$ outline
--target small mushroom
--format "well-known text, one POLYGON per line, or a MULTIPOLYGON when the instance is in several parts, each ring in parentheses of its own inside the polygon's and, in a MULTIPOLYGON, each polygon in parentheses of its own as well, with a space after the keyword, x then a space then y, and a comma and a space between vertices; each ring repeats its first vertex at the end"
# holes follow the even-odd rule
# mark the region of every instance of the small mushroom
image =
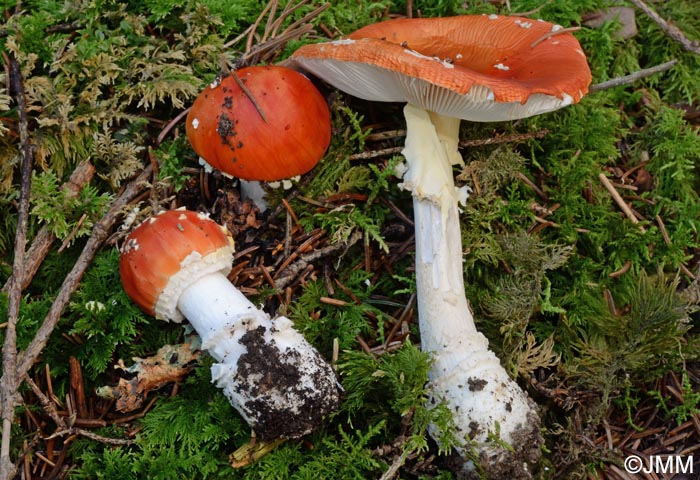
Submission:
MULTIPOLYGON (((476 330, 464 289, 458 199, 453 178, 453 165, 464 165, 457 148, 460 119, 483 122, 511 120, 549 112, 579 101, 586 92, 592 76, 577 39, 557 25, 542 21, 510 16, 485 15, 444 18, 396 19, 367 26, 340 40, 304 46, 295 52, 285 66, 305 70, 347 93, 371 101, 404 102, 407 131, 404 153, 408 166, 402 185, 413 194, 416 237, 416 286, 422 349, 432 353, 434 360, 428 377, 432 404, 444 402, 452 411, 461 441, 457 452, 464 458, 474 458, 475 451, 488 478, 530 478, 527 466, 541 455, 540 423, 534 404, 505 371, 495 354, 488 349, 487 339, 476 330), (501 443, 488 440, 500 434, 501 443)), ((470 459, 463 464, 467 470, 475 468, 470 459)))
MULTIPOLYGON (((245 193, 249 190, 252 198, 263 197, 257 185, 247 185, 245 181, 278 181, 304 174, 313 168, 323 156, 330 142, 330 113, 324 98, 308 78, 296 71, 279 66, 253 66, 240 69, 214 81, 202 91, 193 104, 186 120, 186 133, 193 148, 207 168, 213 168, 228 176, 240 179, 245 193)), ((266 207, 260 203, 261 211, 266 207)))
POLYGON ((338 407, 339 398, 337 380, 331 367, 294 327, 287 317, 272 318, 250 302, 227 278, 233 259, 233 241, 227 231, 203 214, 179 209, 164 212, 145 221, 130 234, 123 246, 120 261, 120 274, 125 291, 143 310, 159 319, 180 322, 186 317, 201 337, 202 345, 216 361, 211 368, 212 379, 224 392, 232 404, 260 437, 265 440, 300 437, 320 426, 324 416, 338 407))

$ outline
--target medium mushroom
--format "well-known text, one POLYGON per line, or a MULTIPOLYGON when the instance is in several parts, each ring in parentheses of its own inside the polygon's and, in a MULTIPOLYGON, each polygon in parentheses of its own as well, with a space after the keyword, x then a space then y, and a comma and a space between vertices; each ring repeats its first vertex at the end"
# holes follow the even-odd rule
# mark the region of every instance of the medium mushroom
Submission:
POLYGON ((120 261, 120 274, 125 291, 143 310, 159 319, 180 322, 186 317, 201 337, 202 345, 216 361, 211 368, 212 379, 224 392, 230 401, 262 440, 300 437, 320 426, 324 416, 338 407, 339 399, 338 384, 332 368, 293 326, 292 321, 285 317, 272 318, 253 304, 226 278, 232 267, 233 255, 233 241, 227 231, 204 214, 179 209, 164 212, 145 221, 130 234, 123 246, 120 261))
POLYGON ((280 181, 306 173, 314 167, 322 157, 330 142, 330 113, 324 98, 308 78, 296 71, 279 66, 253 66, 237 70, 226 76, 217 78, 200 93, 187 116, 186 133, 193 148, 207 167, 217 169, 226 175, 240 179, 244 195, 252 196, 264 210, 264 204, 258 181, 280 181))
MULTIPOLYGON (((461 441, 457 453, 473 460, 475 451, 482 467, 489 478, 530 478, 527 463, 539 458, 541 445, 540 424, 535 405, 509 376, 489 347, 486 338, 476 330, 465 294, 457 191, 453 179, 453 165, 464 165, 457 149, 460 119, 482 122, 512 120, 552 111, 579 101, 586 92, 592 76, 578 41, 559 25, 517 17, 485 15, 418 19, 395 19, 367 26, 338 41, 302 46, 285 65, 309 72, 349 94, 371 101, 403 102, 407 128, 404 155, 409 165, 402 184, 413 196, 416 237, 416 286, 422 349, 432 353, 434 362, 428 377, 432 403, 443 402, 452 410, 461 441), (500 442, 488 440, 500 435, 500 442)), ((464 468, 474 469, 473 462, 467 461, 464 468)))

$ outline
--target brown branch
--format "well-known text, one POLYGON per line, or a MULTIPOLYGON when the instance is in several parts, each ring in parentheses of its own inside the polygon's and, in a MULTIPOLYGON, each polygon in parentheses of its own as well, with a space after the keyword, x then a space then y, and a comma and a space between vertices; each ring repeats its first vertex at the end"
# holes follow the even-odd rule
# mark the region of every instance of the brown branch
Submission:
POLYGON ((478 146, 493 145, 505 143, 512 143, 542 138, 549 134, 549 129, 541 129, 533 132, 523 133, 517 133, 506 135, 499 135, 491 138, 470 140, 464 140, 459 142, 459 148, 465 148, 478 146))
POLYGON ((270 55, 291 40, 313 32, 313 26, 309 24, 301 26, 297 29, 279 34, 279 35, 253 47, 251 51, 242 55, 236 64, 240 66, 269 61, 275 55, 270 55))
POLYGON ((46 438, 47 440, 58 437, 68 435, 79 435, 104 443, 114 445, 130 445, 134 443, 134 440, 122 439, 118 439, 102 436, 81 428, 73 427, 68 425, 65 420, 58 412, 55 405, 41 390, 29 376, 24 376, 24 379, 38 398, 43 410, 47 413, 56 424, 58 428, 53 434, 46 438))
POLYGON ((569 33, 578 31, 582 28, 577 26, 576 27, 560 28, 556 30, 548 32, 533 42, 529 47, 534 48, 542 42, 554 36, 565 33, 569 33))
POLYGON ((234 72, 232 72, 231 75, 234 80, 241 89, 252 103, 259 114, 265 123, 268 123, 267 119, 263 110, 250 91, 245 85, 238 75, 234 72))
POLYGON ((0 382, 0 408, 2 412, 2 436, 0 446, 0 478, 12 478, 16 468, 10 458, 11 425, 14 419, 15 396, 19 382, 16 373, 17 354, 16 335, 16 325, 18 320, 21 300, 21 281, 25 275, 24 257, 26 248, 29 208, 29 199, 31 191, 31 173, 33 158, 33 152, 29 142, 27 112, 21 68, 15 57, 10 54, 10 80, 17 104, 22 157, 19 201, 12 276, 9 289, 8 318, 2 352, 2 365, 3 373, 0 382))
POLYGON ((88 410, 81 365, 75 357, 71 355, 69 358, 70 385, 71 389, 75 396, 75 407, 77 411, 78 418, 82 419, 88 417, 88 410))
POLYGON ((156 141, 156 146, 160 145, 163 140, 176 124, 183 118, 188 114, 192 107, 189 107, 181 112, 166 125, 159 134, 156 141))
POLYGON ((273 6, 276 8, 277 0, 271 0, 264 8, 252 26, 248 38, 247 37, 245 52, 250 52, 255 38, 257 28, 266 14, 268 13, 273 6))
POLYGON ((350 160, 365 160, 380 157, 400 154, 404 147, 402 146, 395 147, 389 147, 382 149, 367 151, 354 154, 350 156, 350 160))
MULTIPOLYGON (((290 25, 284 30, 283 34, 287 34, 291 33, 295 31, 301 32, 303 29, 303 25, 319 15, 330 6, 330 3, 325 3, 315 9, 300 19, 296 21, 290 25)), ((298 5, 301 6, 301 3, 298 5)))
MULTIPOLYGON (((269 13, 263 35, 261 39, 260 38, 260 43, 264 43, 266 40, 268 35, 271 31, 271 26, 275 17, 278 4, 279 4, 278 0, 271 0, 267 6, 271 7, 269 13)), ((292 2, 290 1, 285 8, 282 14, 283 15, 292 2)), ((254 35, 254 33, 251 37, 251 42, 254 35)))
POLYGON ((276 286, 278 290, 282 290, 288 285, 312 262, 328 256, 336 256, 341 252, 346 251, 359 240, 362 236, 360 232, 354 232, 346 242, 340 242, 318 249, 314 250, 308 254, 300 255, 298 259, 293 263, 289 263, 281 268, 276 275, 276 286))
POLYGON ((50 335, 59 319, 72 294, 76 289, 85 271, 88 267, 102 243, 109 235, 111 229, 125 206, 129 204, 140 192, 152 173, 152 166, 148 165, 137 178, 130 182, 117 198, 113 201, 110 209, 94 227, 92 234, 85 245, 81 254, 72 269, 66 277, 44 321, 26 350, 19 355, 17 370, 17 377, 25 376, 36 360, 46 344, 50 335))
POLYGON ((308 0, 300 0, 296 5, 291 1, 287 3, 278 17, 272 21, 272 20, 276 12, 272 11, 271 12, 261 43, 264 43, 268 35, 272 38, 277 36, 277 32, 286 18, 298 9, 308 2, 308 0))
POLYGON ((245 51, 235 63, 235 68, 257 63, 270 61, 271 54, 291 40, 313 32, 313 27, 310 22, 322 12, 329 7, 330 3, 323 4, 286 27, 283 32, 277 33, 284 21, 290 17, 293 13, 308 2, 308 0, 301 0, 294 5, 291 0, 277 16, 278 0, 271 0, 264 8, 254 23, 240 36, 225 44, 227 48, 234 45, 246 37, 245 51), (257 34, 257 30, 266 15, 268 16, 262 35, 258 44, 253 44, 257 34))
MULTIPOLYGON (((48 254, 56 238, 53 234, 48 226, 44 226, 39 230, 30 247, 24 256, 24 275, 20 282, 22 291, 28 287, 41 264, 48 254)), ((80 163, 71 175, 69 179, 61 188, 67 191, 67 197, 72 198, 78 195, 82 189, 84 185, 90 182, 94 174, 94 168, 90 162, 86 160, 80 163)), ((0 291, 4 292, 9 290, 12 276, 5 284, 0 291)))
MULTIPOLYGON (((95 226, 80 256, 66 277, 52 305, 41 326, 25 351, 17 354, 15 344, 13 349, 7 348, 10 355, 14 349, 15 356, 9 355, 5 359, 5 348, 3 348, 3 375, 2 379, 3 433, 2 439, 3 455, 0 459, 0 478, 13 478, 16 468, 9 458, 9 448, 11 428, 14 417, 15 401, 20 379, 26 377, 29 370, 41 353, 72 295, 99 248, 109 235, 111 229, 124 208, 138 195, 152 173, 152 166, 148 165, 137 178, 130 183, 112 203, 111 208, 95 226)), ((93 433, 71 428, 61 434, 78 434, 95 438, 93 433)), ((14 276, 19 279, 23 277, 22 270, 14 276)), ((23 258, 23 253, 15 258, 23 258)), ((6 345, 8 336, 6 332, 6 345)), ((12 282, 18 284, 16 280, 12 282)))
POLYGON ((58 431, 51 435, 48 439, 69 435, 79 435, 88 438, 92 440, 111 445, 122 446, 126 446, 134 444, 136 440, 106 437, 81 428, 72 427, 70 428, 58 431))
MULTIPOLYGON (((493 145, 505 143, 510 143, 528 140, 536 138, 541 138, 545 136, 550 132, 546 128, 532 133, 518 133, 507 135, 502 135, 484 139, 464 140, 459 142, 459 148, 466 148, 480 146, 493 145)), ((398 154, 403 150, 403 146, 390 147, 373 151, 362 152, 349 156, 350 160, 364 160, 379 157, 398 154)), ((397 136, 404 136, 406 131, 396 131, 397 136)))
POLYGON ((507 15, 511 16, 530 17, 538 13, 545 7, 550 4, 554 2, 554 0, 547 0, 541 4, 537 7, 531 10, 522 12, 513 12, 507 15))
POLYGON ((24 376, 24 380, 31 389, 38 399, 41 406, 45 413, 49 415, 59 429, 64 429, 68 428, 63 417, 59 414, 53 401, 50 400, 48 396, 46 396, 30 376, 24 376))
POLYGON ((589 89, 589 93, 592 93, 603 90, 613 88, 618 86, 631 84, 640 79, 671 69, 679 62, 674 59, 655 66, 640 70, 624 76, 614 78, 607 81, 592 85, 589 89))
POLYGON ((626 203, 610 181, 604 173, 601 173, 597 176, 603 185, 609 193, 615 202, 627 217, 632 223, 637 224, 642 232, 645 232, 646 230, 643 226, 639 225, 639 220, 634 214, 634 213, 626 203))
POLYGON ((70 23, 57 24, 46 28, 45 31, 47 34, 54 33, 72 33, 85 27, 77 20, 70 23))
POLYGON ((641 10, 657 24, 667 36, 678 42, 687 51, 700 55, 700 42, 697 40, 691 40, 677 27, 673 24, 665 20, 649 6, 641 0, 630 0, 633 4, 641 10))

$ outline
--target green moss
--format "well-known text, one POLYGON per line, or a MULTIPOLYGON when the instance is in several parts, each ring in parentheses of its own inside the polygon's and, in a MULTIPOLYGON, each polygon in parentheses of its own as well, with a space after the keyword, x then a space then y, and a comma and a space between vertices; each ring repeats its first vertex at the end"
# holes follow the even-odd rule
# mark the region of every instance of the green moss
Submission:
MULTIPOLYGON (((686 51, 637 10, 638 35, 625 40, 616 37, 616 22, 576 32, 591 66, 595 83, 674 59, 680 62, 671 70, 627 85, 593 93, 566 109, 512 123, 462 125, 462 139, 479 139, 501 134, 549 131, 543 137, 496 147, 487 145, 462 150, 466 164, 459 181, 475 190, 461 214, 466 288, 479 326, 511 373, 530 386, 531 375, 559 388, 552 403, 538 390, 533 397, 541 404, 549 443, 544 462, 553 477, 591 472, 619 459, 617 453, 588 448, 581 440, 583 432, 602 435, 606 424, 633 425, 635 416, 650 401, 674 424, 698 412, 697 379, 685 372, 687 362, 698 357, 696 284, 687 276, 697 272, 700 222, 700 139, 695 111, 700 101, 700 57, 686 51), (658 377, 670 371, 679 372, 686 401, 681 404, 653 385, 658 377), (623 200, 642 217, 638 225, 629 220, 598 179, 602 173, 619 185, 623 200), (581 467, 560 472, 564 461, 581 467)), ((368 355, 361 344, 382 345, 414 290, 411 252, 396 253, 410 238, 410 229, 396 209, 411 215, 411 194, 400 189, 393 170, 402 157, 351 160, 353 154, 402 145, 403 139, 371 140, 371 132, 404 128, 399 105, 364 102, 319 86, 332 98, 333 140, 325 159, 297 186, 302 198, 289 201, 305 229, 323 229, 332 243, 361 238, 354 246, 319 265, 287 309, 302 333, 330 359, 335 339, 339 345, 338 374, 346 393, 342 407, 321 430, 301 441, 287 442, 257 463, 240 470, 230 469, 227 456, 249 438, 250 431, 209 380, 209 360, 204 360, 171 399, 169 391, 156 392, 153 410, 132 424, 139 430, 134 446, 111 447, 83 438, 72 442, 67 458, 73 478, 379 478, 397 457, 407 462, 400 478, 448 478, 450 474, 435 454, 443 454, 426 433, 427 423, 436 422, 450 445, 450 420, 444 409, 424 407, 429 356, 421 352, 415 314, 402 334, 403 347, 382 355, 368 355), (366 272, 365 251, 385 262, 374 272, 366 272), (326 204, 333 195, 348 195, 349 201, 326 204), (336 288, 327 278, 337 278, 347 290, 336 288), (329 296, 346 303, 337 306, 322 299, 329 296)), ((0 48, 16 57, 22 67, 32 143, 35 154, 29 240, 46 224, 60 238, 22 298, 17 344, 24 349, 45 316, 64 277, 75 262, 91 228, 126 181, 155 159, 159 177, 141 207, 146 210, 186 192, 193 203, 206 208, 208 199, 192 185, 201 183, 189 173, 198 165, 179 123, 169 124, 219 70, 222 55, 233 61, 244 49, 244 42, 225 46, 253 23, 266 3, 259 0, 186 2, 177 0, 92 1, 68 4, 49 0, 29 0, 0 27, 0 48), (76 199, 70 200, 59 190, 77 164, 90 158, 98 174, 76 199), (72 241, 59 253, 59 244, 71 235, 72 241), (170 134, 157 142, 166 124, 170 134)), ((118 252, 111 242, 96 256, 43 352, 35 374, 50 366, 55 394, 62 399, 69 390, 68 357, 75 356, 83 367, 87 389, 112 378, 114 361, 148 354, 182 337, 182 327, 155 321, 132 304, 118 284, 118 252)), ((16 104, 6 96, 8 77, 1 74, 0 95, 0 281, 5 282, 11 271, 17 208, 20 154, 16 104)), ((588 12, 615 4, 606 0, 478 2, 412 1, 414 16, 524 12, 566 26, 577 26, 588 12)), ((320 24, 334 35, 346 34, 390 14, 405 14, 407 2, 334 2, 315 21, 319 35, 294 40, 278 53, 283 59, 302 43, 322 40, 320 24)), ((652 5, 692 39, 700 38, 700 21, 693 2, 672 0, 652 5)), ((319 4, 302 5, 280 26, 282 30, 319 4)), ((98 431, 105 436, 124 437, 126 430, 115 425, 98 431)), ((0 316, 6 317, 7 295, 1 294, 0 316)), ((16 453, 23 435, 34 433, 16 430, 16 453)), ((3 1, 4 11, 13 12, 16 2, 3 1)), ((275 206, 288 191, 270 196, 275 206)))

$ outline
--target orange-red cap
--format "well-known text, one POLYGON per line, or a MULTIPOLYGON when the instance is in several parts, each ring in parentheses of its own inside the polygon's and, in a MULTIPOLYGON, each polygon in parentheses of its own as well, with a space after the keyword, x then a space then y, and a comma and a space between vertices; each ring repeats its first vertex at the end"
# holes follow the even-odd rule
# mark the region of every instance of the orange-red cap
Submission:
POLYGON ((183 317, 177 310, 177 302, 181 292, 190 284, 208 273, 220 272, 227 274, 232 267, 233 249, 233 240, 226 229, 203 214, 183 209, 177 209, 163 212, 146 220, 129 235, 122 249, 119 268, 123 286, 130 298, 146 312, 161 319, 181 321, 183 317))
POLYGON ((254 66, 231 72, 244 84, 250 95, 243 90, 231 75, 215 81, 204 89, 194 103, 187 117, 186 132, 195 152, 214 168, 237 178, 268 181, 281 180, 305 173, 315 166, 322 157, 330 142, 330 113, 325 100, 308 78, 296 71, 278 66, 254 66), (250 96, 254 98, 257 105, 251 100, 250 96))
POLYGON ((585 56, 576 38, 569 32, 560 32, 563 27, 544 21, 517 17, 493 15, 467 15, 443 18, 394 19, 367 26, 338 41, 302 46, 293 55, 287 65, 304 69, 346 92, 367 100, 407 102, 444 115, 476 121, 494 121, 521 118, 553 110, 577 102, 587 93, 591 75, 585 56))

